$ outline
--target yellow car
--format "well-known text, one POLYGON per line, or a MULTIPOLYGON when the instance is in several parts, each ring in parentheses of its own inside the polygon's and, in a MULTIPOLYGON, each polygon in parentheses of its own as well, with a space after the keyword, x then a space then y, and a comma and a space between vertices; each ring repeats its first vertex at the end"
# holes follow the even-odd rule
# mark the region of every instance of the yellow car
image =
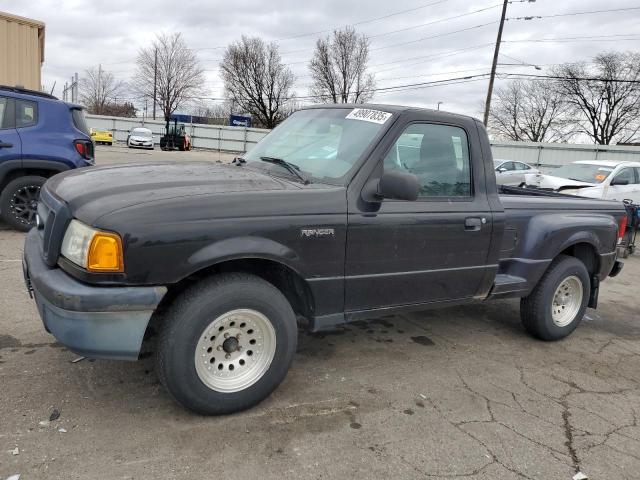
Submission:
POLYGON ((90 132, 91 137, 95 144, 100 144, 113 145, 113 136, 110 131, 93 129, 93 127, 90 132))

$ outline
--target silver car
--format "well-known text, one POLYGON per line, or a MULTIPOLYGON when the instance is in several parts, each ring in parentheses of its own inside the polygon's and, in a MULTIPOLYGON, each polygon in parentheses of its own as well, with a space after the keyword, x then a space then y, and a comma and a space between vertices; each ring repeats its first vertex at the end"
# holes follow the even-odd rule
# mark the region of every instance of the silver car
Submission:
POLYGON ((533 167, 525 163, 521 162, 508 160, 494 159, 494 166, 496 174, 496 180, 499 185, 517 186, 521 186, 525 185, 525 174, 537 174, 540 172, 533 167))
POLYGON ((127 138, 127 146, 130 148, 139 148, 154 149, 154 140, 152 131, 149 129, 141 127, 137 127, 132 129, 127 138))

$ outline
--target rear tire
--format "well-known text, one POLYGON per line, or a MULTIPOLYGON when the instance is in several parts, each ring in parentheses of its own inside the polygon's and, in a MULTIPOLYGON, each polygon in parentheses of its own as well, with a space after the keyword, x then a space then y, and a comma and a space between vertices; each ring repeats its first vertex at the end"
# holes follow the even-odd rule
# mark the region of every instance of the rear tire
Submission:
POLYGON ((159 335, 156 359, 158 376, 170 394, 183 406, 195 412, 206 415, 227 414, 250 408, 269 396, 285 377, 295 353, 297 342, 297 327, 295 315, 288 301, 278 289, 263 279, 249 274, 230 273, 218 275, 197 284, 180 294, 169 308, 159 335))
POLYGON ((559 255, 552 263, 539 282, 529 296, 521 299, 520 307, 521 313, 521 320, 526 330, 536 338, 547 341, 559 340, 569 335, 580 323, 584 315, 590 295, 590 279, 589 274, 583 262, 574 257, 563 255, 559 255))
POLYGON ((47 178, 39 176, 24 176, 16 179, 7 184, 0 195, 0 210, 3 220, 15 229, 26 232, 36 225, 36 217, 37 203, 39 196, 41 186, 46 182, 47 178))

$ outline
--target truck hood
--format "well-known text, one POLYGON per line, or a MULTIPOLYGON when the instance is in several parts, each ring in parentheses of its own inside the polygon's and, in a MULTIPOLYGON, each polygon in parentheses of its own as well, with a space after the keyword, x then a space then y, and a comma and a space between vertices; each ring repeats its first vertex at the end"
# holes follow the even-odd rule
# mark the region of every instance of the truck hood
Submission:
POLYGON ((558 189, 562 187, 592 187, 596 186, 596 184, 585 182, 578 181, 560 177, 549 175, 540 175, 535 179, 539 182, 538 186, 541 188, 558 189))
POLYGON ((299 190, 301 186, 246 167, 210 162, 183 162, 177 163, 130 164, 124 165, 86 168, 69 171, 52 177, 46 184, 48 191, 68 204, 74 217, 91 224, 99 217, 124 208, 144 204, 151 204, 171 199, 234 193, 256 193, 277 190, 299 190))

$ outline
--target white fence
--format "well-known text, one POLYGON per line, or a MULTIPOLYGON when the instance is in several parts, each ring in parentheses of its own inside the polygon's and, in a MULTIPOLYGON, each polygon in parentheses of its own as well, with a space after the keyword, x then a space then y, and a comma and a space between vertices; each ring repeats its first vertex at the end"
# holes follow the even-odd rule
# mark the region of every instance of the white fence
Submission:
POLYGON ((551 169, 579 160, 604 160, 627 161, 640 161, 640 147, 634 146, 594 145, 526 142, 496 142, 492 144, 493 158, 520 161, 546 169, 551 169))
MULTIPOLYGON (((492 150, 494 158, 521 161, 540 167, 544 170, 554 168, 578 160, 613 160, 640 161, 640 147, 549 143, 519 142, 492 142, 492 150)), ((186 124, 187 132, 191 135, 193 146, 197 148, 235 152, 244 152, 249 150, 270 131, 265 129, 197 124, 186 124)), ((112 131, 117 142, 125 142, 129 131, 133 128, 143 126, 142 119, 87 115, 88 127, 112 131)), ((161 120, 144 120, 144 126, 152 130, 157 144, 165 129, 165 122, 161 120)))
MULTIPOLYGON (((263 137, 270 131, 265 129, 198 124, 185 124, 187 132, 191 137, 193 147, 197 148, 235 152, 244 152, 249 150, 263 137)), ((128 118, 93 115, 88 114, 86 117, 88 126, 92 128, 111 131, 116 142, 126 142, 128 132, 133 128, 143 126, 150 129, 154 135, 155 143, 159 144, 160 137, 165 133, 165 122, 161 120, 152 120, 137 118, 128 118)))

